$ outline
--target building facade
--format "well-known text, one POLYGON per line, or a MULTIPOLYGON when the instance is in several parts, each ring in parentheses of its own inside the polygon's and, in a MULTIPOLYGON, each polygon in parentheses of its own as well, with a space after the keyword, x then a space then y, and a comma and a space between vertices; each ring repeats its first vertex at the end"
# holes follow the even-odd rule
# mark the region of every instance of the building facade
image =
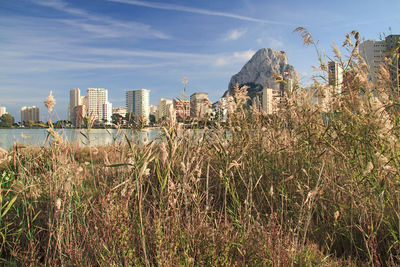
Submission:
POLYGON ((384 61, 386 49, 386 41, 367 40, 363 42, 362 42, 359 47, 359 52, 360 54, 364 59, 369 67, 370 74, 370 78, 373 80, 377 79, 376 78, 375 73, 378 72, 381 65, 384 61))
POLYGON ((330 61, 329 63, 328 61, 328 82, 334 89, 334 93, 335 91, 338 95, 339 94, 342 92, 343 78, 343 69, 341 65, 340 67, 340 64, 334 61, 330 61))
POLYGON ((172 100, 161 98, 160 97, 159 102, 156 115, 156 121, 160 121, 168 117, 172 112, 173 108, 173 104, 172 100))
POLYGON ((6 112, 6 107, 0 107, 0 117, 8 112, 6 112))
POLYGON ((211 103, 208 97, 208 93, 198 92, 196 92, 190 96, 190 117, 195 118, 201 119, 204 118, 211 113, 211 103))
POLYGON ((281 101, 281 92, 279 89, 265 88, 261 91, 261 104, 262 110, 266 112, 268 114, 272 114, 278 111, 279 109, 279 104, 281 101))
MULTIPOLYGON (((384 63, 386 57, 391 57, 396 54, 394 50, 397 49, 399 53, 398 43, 400 39, 400 35, 390 35, 385 38, 386 39, 381 41, 371 40, 367 40, 361 43, 359 47, 360 54, 364 59, 369 67, 370 71, 370 76, 371 80, 376 81, 376 74, 379 70, 380 66, 384 63)), ((399 88, 400 86, 399 80, 400 68, 400 55, 397 53, 397 57, 393 58, 392 66, 390 66, 390 70, 393 82, 395 87, 399 88)))
POLYGON ((144 123, 147 124, 149 123, 150 107, 149 109, 150 102, 149 97, 150 99, 150 90, 144 89, 141 89, 137 90, 130 90, 126 91, 126 102, 127 112, 130 112, 129 113, 133 112, 135 116, 135 119, 144 123))
POLYGON ((70 91, 70 95, 68 111, 68 120, 72 122, 73 121, 75 121, 74 114, 74 107, 80 105, 81 105, 81 101, 80 90, 79 88, 75 88, 71 90, 70 91))
POLYGON ((391 66, 389 66, 394 89, 398 92, 400 91, 400 35, 390 35, 385 38, 386 45, 386 56, 392 58, 392 62, 391 66))
POLYGON ((127 108, 125 107, 116 107, 112 109, 112 113, 115 114, 117 114, 121 116, 121 117, 125 117, 127 113, 127 108))
POLYGON ((35 106, 31 106, 33 107, 22 107, 21 110, 21 123, 25 124, 26 123, 29 121, 38 122, 40 121, 40 108, 35 106))
POLYGON ((106 101, 107 102, 102 105, 103 111, 103 122, 107 124, 111 124, 112 120, 112 104, 110 102, 106 101))
POLYGON ((173 102, 173 107, 176 113, 176 117, 177 119, 181 119, 183 120, 189 117, 190 117, 190 101, 186 100, 174 99, 173 102))
POLYGON ((234 101, 232 96, 227 95, 226 97, 221 97, 215 105, 215 109, 216 117, 219 121, 224 122, 226 122, 228 118, 228 113, 233 111, 231 110, 233 109, 229 110, 229 105, 230 101, 234 101))
POLYGON ((87 91, 87 116, 93 116, 94 119, 98 121, 106 122, 110 122, 111 120, 112 106, 110 102, 108 102, 108 90, 103 88, 88 88, 87 91))

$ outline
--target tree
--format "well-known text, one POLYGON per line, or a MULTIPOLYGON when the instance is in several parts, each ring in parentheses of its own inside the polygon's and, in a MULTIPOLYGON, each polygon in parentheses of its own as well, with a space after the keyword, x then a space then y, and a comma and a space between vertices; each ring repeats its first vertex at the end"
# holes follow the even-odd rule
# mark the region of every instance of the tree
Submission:
POLYGON ((29 127, 27 128, 32 128, 34 126, 35 122, 33 120, 29 120, 25 122, 24 121, 25 126, 29 127))
POLYGON ((150 114, 149 117, 150 124, 153 124, 151 125, 155 124, 156 120, 156 119, 155 115, 150 114))
POLYGON ((116 113, 113 113, 111 119, 112 117, 112 123, 115 124, 122 124, 123 118, 120 114, 116 113))
POLYGON ((0 126, 3 127, 9 127, 13 126, 14 122, 14 120, 13 116, 7 113, 5 114, 3 114, 0 118, 0 126))
POLYGON ((135 114, 132 112, 127 112, 124 119, 126 122, 127 126, 137 126, 137 122, 135 120, 135 114))

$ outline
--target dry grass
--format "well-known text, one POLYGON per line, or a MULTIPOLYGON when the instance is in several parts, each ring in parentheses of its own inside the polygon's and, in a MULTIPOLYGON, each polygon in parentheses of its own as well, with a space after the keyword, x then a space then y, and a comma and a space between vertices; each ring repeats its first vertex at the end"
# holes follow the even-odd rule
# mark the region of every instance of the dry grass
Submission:
MULTIPOLYGON (((249 109, 242 107, 247 101, 245 88, 237 89, 227 127, 218 126, 198 134, 180 128, 172 121, 166 122, 164 142, 144 144, 111 145, 106 147, 77 148, 58 139, 49 146, 34 148, 14 148, 2 156, 0 214, 1 262, 11 265, 123 266, 144 265, 174 266, 181 265, 256 265, 291 266, 394 265, 400 264, 400 178, 399 119, 398 100, 383 79, 374 84, 365 79, 366 71, 354 45, 349 45, 350 57, 342 61, 347 73, 344 94, 334 96, 325 107, 311 105, 301 90, 289 97, 278 114, 267 116, 255 108, 249 109)), ((313 42, 308 34, 304 34, 308 42, 313 42)), ((381 77, 386 77, 383 68, 381 77)))

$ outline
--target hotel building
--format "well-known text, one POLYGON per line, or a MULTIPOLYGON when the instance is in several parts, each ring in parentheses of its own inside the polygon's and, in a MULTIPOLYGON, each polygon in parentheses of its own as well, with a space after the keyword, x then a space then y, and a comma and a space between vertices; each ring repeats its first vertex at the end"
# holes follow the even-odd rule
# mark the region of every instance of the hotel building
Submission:
POLYGON ((108 100, 108 90, 107 90, 103 88, 88 88, 87 91, 87 114, 88 116, 92 115, 97 121, 102 121, 107 123, 111 122, 112 109, 112 105, 108 100))
POLYGON ((22 107, 21 110, 21 123, 26 123, 29 121, 39 122, 40 120, 40 108, 35 106, 31 106, 33 107, 22 107))
POLYGON ((128 114, 133 112, 135 116, 135 119, 147 124, 149 123, 150 108, 149 107, 150 103, 149 99, 150 95, 150 90, 144 89, 140 89, 136 90, 130 90, 126 91, 126 105, 128 114))

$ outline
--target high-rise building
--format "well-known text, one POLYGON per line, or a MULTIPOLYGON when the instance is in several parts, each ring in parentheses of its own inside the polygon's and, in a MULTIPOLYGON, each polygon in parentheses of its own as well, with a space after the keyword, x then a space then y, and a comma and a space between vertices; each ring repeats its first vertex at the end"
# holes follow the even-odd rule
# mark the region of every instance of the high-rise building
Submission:
POLYGON ((173 108, 172 100, 161 98, 160 97, 159 101, 156 118, 157 121, 159 121, 168 117, 171 112, 173 108))
POLYGON ((76 106, 81 105, 81 101, 80 90, 79 88, 75 88, 71 90, 70 91, 70 98, 68 112, 68 120, 72 122, 73 121, 75 121, 74 108, 76 106))
POLYGON ((342 92, 343 78, 343 70, 342 66, 338 63, 334 61, 330 61, 329 63, 328 61, 328 83, 333 87, 335 92, 339 94, 342 92))
POLYGON ((370 78, 375 81, 375 73, 379 71, 380 64, 381 65, 384 61, 385 53, 386 49, 386 45, 385 41, 367 40, 360 44, 359 49, 360 54, 364 59, 369 67, 370 73, 370 78))
POLYGON ((92 115, 96 120, 106 122, 110 122, 111 120, 112 107, 111 103, 108 102, 108 90, 107 90, 103 88, 88 88, 87 91, 87 114, 88 116, 92 115))
POLYGON ((126 91, 126 104, 127 112, 130 113, 136 113, 135 110, 135 90, 130 90, 126 91))
POLYGON ((400 40, 400 35, 388 35, 385 39, 386 47, 386 51, 388 52, 396 48, 400 48, 398 46, 398 44, 400 40))
MULTIPOLYGON (((359 47, 360 55, 363 57, 370 69, 370 76, 372 80, 376 80, 376 76, 375 73, 378 72, 380 67, 384 62, 385 57, 391 57, 396 54, 394 50, 395 48, 399 49, 398 47, 398 43, 400 39, 400 35, 390 35, 385 38, 386 39, 381 41, 369 40, 362 42, 359 47)), ((391 66, 390 67, 390 71, 395 88, 396 86, 399 90, 400 82, 399 84, 400 67, 400 63, 399 56, 397 53, 398 57, 394 58, 391 66)))
POLYGON ((112 104, 110 102, 106 101, 107 102, 103 104, 103 121, 107 124, 111 124, 112 120, 112 104))
POLYGON ((33 107, 22 107, 21 110, 21 123, 27 123, 28 121, 39 122, 40 120, 40 108, 35 106, 31 106, 33 107))
POLYGON ((6 111, 6 107, 0 107, 0 117, 4 114, 8 113, 6 111))
POLYGON ((199 118, 199 119, 203 118, 211 113, 211 103, 209 99, 208 98, 208 93, 196 92, 190 96, 190 116, 193 118, 199 118))
POLYGON ((173 101, 173 106, 176 113, 176 118, 179 119, 185 119, 189 117, 190 117, 190 101, 187 100, 175 99, 173 101))
POLYGON ((130 112, 129 113, 133 112, 135 116, 135 119, 140 121, 146 124, 149 122, 150 109, 149 108, 150 103, 149 99, 150 95, 150 90, 144 89, 141 89, 137 90, 130 90, 126 91, 126 102, 127 112, 130 112))
POLYGON ((263 110, 268 114, 272 114, 278 111, 280 100, 281 102, 281 93, 279 89, 265 88, 261 91, 261 105, 263 110))
POLYGON ((394 89, 398 92, 400 92, 400 35, 390 35, 385 38, 386 45, 386 56, 387 56, 393 59, 392 63, 389 67, 394 89))

